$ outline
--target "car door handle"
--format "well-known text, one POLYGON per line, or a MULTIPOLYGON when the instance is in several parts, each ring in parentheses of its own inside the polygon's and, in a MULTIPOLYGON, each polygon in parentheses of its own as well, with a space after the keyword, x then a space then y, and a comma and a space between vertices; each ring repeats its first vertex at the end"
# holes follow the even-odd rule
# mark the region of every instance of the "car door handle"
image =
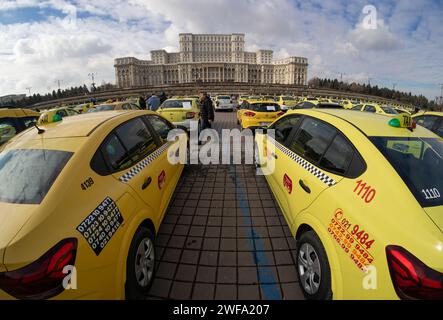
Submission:
POLYGON ((276 159, 278 159, 278 157, 275 153, 271 153, 272 156, 276 159))
POLYGON ((311 191, 309 187, 303 182, 304 181, 300 179, 299 182, 300 185, 303 190, 309 194, 311 193, 311 191))
POLYGON ((142 186, 142 190, 144 190, 151 184, 152 180, 151 176, 150 178, 149 176, 144 182, 142 186))

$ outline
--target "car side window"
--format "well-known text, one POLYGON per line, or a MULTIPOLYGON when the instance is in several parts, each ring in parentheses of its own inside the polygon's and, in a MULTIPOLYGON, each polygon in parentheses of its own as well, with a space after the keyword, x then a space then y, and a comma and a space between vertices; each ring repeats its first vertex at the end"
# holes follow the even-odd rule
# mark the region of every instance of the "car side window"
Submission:
POLYGON ((342 175, 346 173, 350 165, 354 155, 354 149, 341 134, 337 134, 333 141, 320 161, 319 166, 329 171, 342 175))
POLYGON ((130 106, 132 110, 140 110, 140 108, 136 105, 135 104, 131 104, 130 106))
POLYGON ((157 145, 154 138, 141 118, 137 118, 127 122, 116 129, 115 131, 127 151, 128 155, 134 163, 136 163, 154 151, 157 147, 157 145))
POLYGON ((153 128, 156 133, 157 133, 161 140, 162 144, 166 143, 169 132, 169 131, 173 129, 173 127, 163 119, 157 116, 151 116, 153 115, 149 116, 145 116, 145 119, 147 119, 153 128))
MULTIPOLYGON (((101 147, 101 151, 104 157, 104 159, 110 166, 113 172, 123 170, 130 167, 133 164, 125 148, 119 139, 116 134, 112 133, 114 134, 109 135, 105 142, 101 147)), ((95 159, 98 163, 101 159, 95 159)))
POLYGON ((299 116, 287 116, 277 122, 271 129, 275 129, 275 140, 282 144, 285 144, 288 138, 294 127, 298 127, 301 117, 299 116))
POLYGON ((157 145, 154 138, 141 118, 136 118, 125 123, 116 128, 104 141, 96 153, 91 161, 91 168, 100 175, 104 175, 127 169, 140 161, 157 149, 157 145))
POLYGON ((309 161, 317 164, 318 162, 328 147, 338 131, 334 127, 322 121, 308 117, 303 120, 303 122, 292 141, 289 145, 289 149, 299 154, 304 157, 309 161))
POLYGON ((371 105, 366 105, 368 106, 365 106, 363 111, 373 113, 377 112, 376 111, 375 107, 371 105))

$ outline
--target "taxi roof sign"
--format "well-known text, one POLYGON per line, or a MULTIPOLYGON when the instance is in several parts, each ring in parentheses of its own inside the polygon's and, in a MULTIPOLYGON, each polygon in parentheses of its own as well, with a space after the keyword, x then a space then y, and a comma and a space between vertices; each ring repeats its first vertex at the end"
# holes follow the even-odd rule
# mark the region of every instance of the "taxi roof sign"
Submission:
POLYGON ((388 122, 389 125, 393 127, 402 128, 414 129, 416 128, 416 124, 413 120, 410 114, 400 114, 393 118, 388 122))

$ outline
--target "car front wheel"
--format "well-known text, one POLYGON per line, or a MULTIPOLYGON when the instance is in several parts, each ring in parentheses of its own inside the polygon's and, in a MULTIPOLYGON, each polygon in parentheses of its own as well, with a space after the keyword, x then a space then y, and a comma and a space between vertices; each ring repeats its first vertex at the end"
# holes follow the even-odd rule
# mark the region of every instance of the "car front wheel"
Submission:
POLYGON ((330 266, 328 260, 325 250, 317 234, 313 231, 308 231, 301 236, 297 244, 297 269, 301 287, 306 298, 310 300, 328 300, 332 298, 330 266))
POLYGON ((136 232, 131 244, 127 259, 126 274, 126 299, 131 300, 140 300, 145 298, 148 294, 153 279, 155 264, 155 255, 154 236, 148 228, 141 226, 136 232))

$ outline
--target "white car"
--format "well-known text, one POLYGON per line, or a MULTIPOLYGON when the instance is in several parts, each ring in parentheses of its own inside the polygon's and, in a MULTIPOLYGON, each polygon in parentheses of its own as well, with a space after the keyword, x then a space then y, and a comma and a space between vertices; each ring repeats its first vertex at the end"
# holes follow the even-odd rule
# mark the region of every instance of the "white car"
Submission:
POLYGON ((214 104, 216 112, 217 111, 222 110, 226 110, 233 111, 234 109, 235 108, 233 99, 228 95, 217 95, 214 100, 214 104))

